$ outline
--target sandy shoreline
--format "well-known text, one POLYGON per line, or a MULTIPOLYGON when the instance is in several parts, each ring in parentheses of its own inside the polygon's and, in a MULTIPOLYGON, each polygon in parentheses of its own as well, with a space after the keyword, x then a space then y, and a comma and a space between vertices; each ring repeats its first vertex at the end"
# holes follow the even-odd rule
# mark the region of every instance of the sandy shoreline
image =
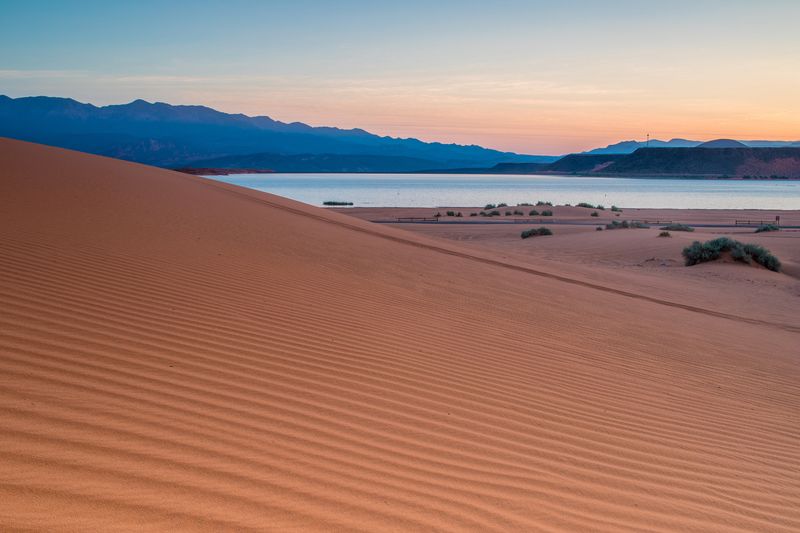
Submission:
POLYGON ((797 531, 800 527, 800 361, 797 311, 798 232, 745 237, 769 244, 787 265, 785 274, 722 263, 689 268, 670 264, 684 242, 716 229, 659 240, 651 230, 595 231, 593 227, 564 226, 551 237, 522 240, 513 225, 374 224, 358 218, 356 209, 324 210, 279 197, 189 175, 0 138, 0 376, 0 529, 49 531, 392 530, 495 531, 797 531))
POLYGON ((533 219, 545 221, 596 223, 607 223, 613 220, 643 220, 657 223, 670 221, 688 224, 717 224, 721 226, 735 225, 737 221, 748 221, 755 225, 761 222, 775 223, 776 217, 780 217, 780 224, 787 226, 800 226, 800 210, 716 209, 664 209, 642 208, 623 208, 621 213, 612 212, 608 206, 605 210, 560 206, 510 206, 496 209, 501 212, 501 216, 491 217, 470 217, 470 213, 479 213, 486 210, 481 207, 469 206, 451 207, 434 208, 400 207, 366 207, 326 208, 365 220, 388 222, 407 217, 430 218, 438 213, 442 214, 440 222, 469 222, 492 223, 520 219, 533 219), (553 210, 553 217, 531 216, 527 214, 532 210, 553 210), (447 211, 462 212, 462 220, 446 216, 447 211), (522 211, 523 215, 504 216, 505 211, 522 211), (598 212, 598 217, 590 216, 593 211, 598 212))

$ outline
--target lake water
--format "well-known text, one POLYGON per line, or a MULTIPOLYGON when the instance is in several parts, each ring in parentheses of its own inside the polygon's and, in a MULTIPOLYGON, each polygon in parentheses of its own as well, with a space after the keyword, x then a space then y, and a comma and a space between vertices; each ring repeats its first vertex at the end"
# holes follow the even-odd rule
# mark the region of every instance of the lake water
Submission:
POLYGON ((608 206, 652 208, 776 209, 800 209, 800 181, 763 181, 607 178, 563 176, 452 174, 242 174, 210 177, 217 180, 272 193, 314 205, 321 205, 325 201, 348 201, 359 207, 424 207, 475 206, 503 202, 513 205, 524 202, 549 201, 557 204, 586 202, 608 206))

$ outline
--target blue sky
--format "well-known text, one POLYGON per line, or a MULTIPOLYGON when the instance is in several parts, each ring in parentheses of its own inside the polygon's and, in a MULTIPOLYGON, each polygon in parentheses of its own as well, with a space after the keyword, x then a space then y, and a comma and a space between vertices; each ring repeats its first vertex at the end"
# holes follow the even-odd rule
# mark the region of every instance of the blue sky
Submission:
POLYGON ((800 1, 591 2, 478 1, 442 2, 336 1, 120 2, 0 1, 0 93, 16 96, 39 94, 66 96, 98 104, 119 103, 137 98, 208 105, 229 112, 268 115, 281 120, 364 128, 381 134, 484 145, 530 153, 561 153, 643 136, 709 138, 800 138, 800 40, 796 26, 800 16, 800 1))

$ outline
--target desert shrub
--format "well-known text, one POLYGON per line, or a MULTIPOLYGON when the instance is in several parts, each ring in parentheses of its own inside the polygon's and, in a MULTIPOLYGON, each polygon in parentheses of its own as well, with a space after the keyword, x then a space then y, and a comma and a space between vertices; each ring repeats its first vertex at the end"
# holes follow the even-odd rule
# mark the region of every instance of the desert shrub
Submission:
POLYGON ((527 214, 530 216, 539 216, 540 212, 534 209, 527 214))
POLYGON ((325 201, 324 200, 323 205, 328 206, 350 206, 354 205, 353 202, 333 201, 325 201))
POLYGON ((761 246, 753 244, 745 244, 727 237, 721 237, 703 243, 696 241, 684 248, 682 252, 686 265, 689 266, 718 259, 723 252, 729 252, 734 260, 749 263, 755 262, 775 272, 779 272, 781 268, 780 260, 761 246))
POLYGON ((499 208, 508 207, 508 204, 504 203, 498 203, 497 206, 499 208))
POLYGON ((456 215, 456 217, 462 217, 462 213, 461 212, 457 212, 456 215))
POLYGON ((517 206, 520 207, 528 207, 533 205, 533 204, 526 202, 522 202, 524 203, 518 203, 517 206))
POLYGON ((541 216, 553 216, 553 212, 550 210, 545 210, 541 212, 541 216))
POLYGON ((478 215, 478 213, 473 212, 468 215, 471 217, 479 216, 478 215))
POLYGON ((755 233, 767 232, 778 231, 780 230, 780 227, 774 224, 766 224, 759 226, 755 231, 755 233))
POLYGON ((596 209, 601 210, 605 210, 605 208, 602 204, 598 204, 596 207, 596 209))
POLYGON ((598 217, 599 215, 597 211, 594 211, 589 215, 593 217, 598 217))
POLYGON ((632 228, 641 229, 645 229, 650 227, 649 225, 639 222, 631 222, 624 220, 621 222, 614 220, 612 222, 606 225, 606 229, 627 229, 632 228))
POLYGON ((510 211, 505 211, 505 216, 511 216, 512 214, 512 212, 510 211))
POLYGON ((453 211, 447 211, 446 214, 446 216, 452 217, 455 216, 455 212, 453 211))
POLYGON ((501 215, 500 211, 495 209, 496 210, 491 210, 488 214, 488 216, 492 217, 495 216, 499 216, 501 215))
POLYGON ((603 227, 601 226, 597 226, 596 229, 596 231, 603 231, 603 227))
POLYGON ((496 208, 494 207, 498 207, 494 204, 486 204, 484 208, 486 210, 490 210, 496 208))
POLYGON ((536 206, 551 206, 553 205, 552 202, 546 201, 537 201, 536 206))
POLYGON ((674 231, 695 232, 694 228, 690 226, 682 224, 676 224, 670 224, 665 226, 659 229, 670 231, 674 231))
POLYGON ((622 212, 622 209, 614 205, 611 206, 611 211, 614 212, 622 212))
POLYGON ((441 213, 437 212, 434 216, 436 218, 438 218, 442 216, 441 213))
POLYGON ((548 228, 544 227, 538 228, 521 231, 521 238, 524 239, 531 237, 540 236, 553 235, 552 231, 548 228))
POLYGON ((584 202, 581 202, 575 205, 578 207, 594 209, 596 207, 592 204, 584 202))
POLYGON ((670 231, 661 231, 658 236, 661 237, 671 237, 671 234, 668 232, 670 231))
POLYGON ((515 215, 519 215, 520 216, 524 215, 523 211, 519 210, 514 210, 513 214, 515 215))

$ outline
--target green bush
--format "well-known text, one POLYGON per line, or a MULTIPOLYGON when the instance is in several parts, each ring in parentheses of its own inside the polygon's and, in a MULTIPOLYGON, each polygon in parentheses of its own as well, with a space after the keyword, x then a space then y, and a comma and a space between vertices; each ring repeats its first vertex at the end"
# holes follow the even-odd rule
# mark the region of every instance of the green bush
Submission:
POLYGON ((552 202, 546 201, 537 201, 536 206, 551 206, 553 205, 552 202))
POLYGON ((580 207, 585 208, 595 209, 595 206, 592 204, 584 202, 579 202, 581 203, 576 204, 576 207, 580 207))
POLYGON ((552 231, 548 228, 544 227, 539 227, 541 228, 525 230, 521 232, 521 238, 524 239, 531 237, 540 236, 553 235, 552 231))
POLYGON ((603 231, 603 227, 601 226, 597 226, 596 229, 596 231, 603 231))
POLYGON ((597 211, 594 211, 589 215, 593 217, 598 217, 599 215, 597 211))
POLYGON ((511 216, 512 214, 512 212, 510 211, 505 211, 505 216, 511 216))
POLYGON ((670 231, 676 231, 693 232, 695 231, 693 227, 687 225, 675 223, 676 224, 670 224, 659 229, 670 231))
POLYGON ((599 204, 595 207, 599 210, 605 210, 605 207, 603 205, 599 204))
POLYGON ((473 212, 468 215, 471 217, 479 216, 478 215, 478 213, 473 212))
POLYGON ((528 207, 533 205, 533 204, 526 202, 522 202, 524 203, 518 203, 517 206, 520 207, 528 207))
POLYGON ((508 207, 508 204, 504 203, 498 203, 497 206, 499 208, 508 207))
POLYGON ((766 224, 759 226, 755 231, 755 233, 768 232, 776 231, 780 231, 780 227, 774 224, 766 224))
POLYGON ((612 222, 606 225, 606 229, 627 229, 632 228, 641 229, 645 229, 650 227, 649 225, 639 222, 629 222, 625 220, 621 222, 614 220, 612 222))
POLYGON ((671 237, 671 234, 668 232, 670 231, 661 231, 658 236, 661 237, 671 237))
POLYGON ((540 212, 534 209, 527 214, 530 216, 539 216, 540 212))
POLYGON ((516 215, 523 216, 524 214, 524 212, 520 210, 514 210, 513 214, 516 215))
POLYGON ((498 207, 494 204, 486 204, 484 208, 486 210, 490 210, 496 208, 494 207, 498 207))
POLYGON ((614 205, 611 206, 611 211, 614 212, 622 212, 622 209, 614 205))
POLYGON ((446 214, 446 216, 451 217, 455 216, 455 212, 453 211, 447 211, 446 214))
POLYGON ((501 215, 500 211, 495 209, 495 210, 490 211, 487 215, 491 217, 495 216, 499 216, 501 215))
POLYGON ((354 205, 353 202, 333 201, 325 201, 324 200, 323 205, 328 206, 350 206, 354 205))
POLYGON ((545 210, 541 212, 541 216, 553 216, 553 212, 550 210, 545 210))
POLYGON ((686 265, 689 266, 718 259, 723 252, 729 252, 734 260, 749 263, 755 262, 775 272, 779 272, 781 268, 780 261, 766 249, 758 245, 750 244, 745 244, 727 237, 721 237, 703 243, 696 241, 684 248, 682 252, 686 265))
POLYGON ((461 212, 457 212, 456 215, 456 217, 462 217, 462 213, 461 212))

